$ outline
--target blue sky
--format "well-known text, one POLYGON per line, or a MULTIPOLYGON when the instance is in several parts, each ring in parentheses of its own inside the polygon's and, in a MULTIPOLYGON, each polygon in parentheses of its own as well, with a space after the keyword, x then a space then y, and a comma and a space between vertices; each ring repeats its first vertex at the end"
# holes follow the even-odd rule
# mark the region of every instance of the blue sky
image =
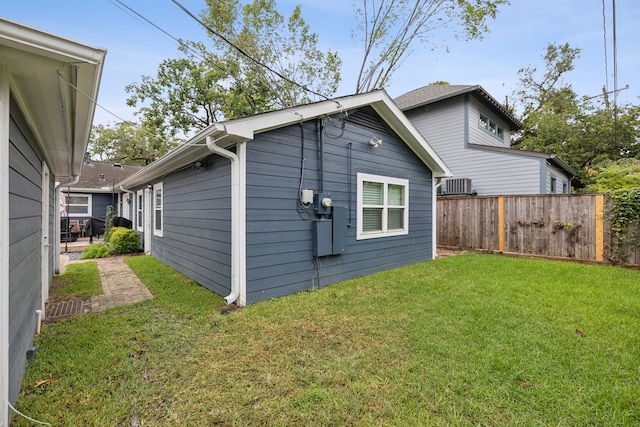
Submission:
MULTIPOLYGON (((446 34, 435 41, 447 43, 449 50, 416 46, 386 89, 394 97, 434 81, 443 80, 455 84, 479 84, 502 103, 517 87, 518 69, 529 66, 542 66, 541 57, 549 43, 568 43, 583 50, 574 71, 567 75, 567 80, 579 95, 598 95, 607 81, 609 90, 613 90, 613 49, 612 0, 604 0, 606 18, 607 64, 605 68, 605 36, 603 26, 603 0, 511 0, 511 5, 502 8, 496 20, 489 22, 491 32, 481 40, 465 42, 446 34)), ((140 75, 153 75, 162 59, 178 57, 177 43, 150 25, 124 11, 113 0, 22 0, 4 2, 0 12, 3 17, 59 35, 108 50, 98 103, 119 117, 132 120, 134 110, 126 105, 125 85, 140 81, 140 75)), ((321 47, 338 51, 344 62, 342 73, 343 79, 337 96, 353 94, 361 51, 351 35, 354 22, 353 1, 335 0, 277 0, 285 16, 297 4, 301 4, 303 16, 318 35, 321 47)), ((618 102, 640 104, 640 49, 635 45, 640 39, 640 2, 636 0, 616 0, 616 14, 618 88, 629 85, 629 89, 619 92, 618 102)), ((126 0, 125 3, 176 37, 193 40, 206 40, 206 32, 169 0, 126 0)), ((115 122, 119 119, 97 107, 94 124, 115 122)), ((205 5, 204 0, 181 0, 182 4, 197 15, 205 5)))

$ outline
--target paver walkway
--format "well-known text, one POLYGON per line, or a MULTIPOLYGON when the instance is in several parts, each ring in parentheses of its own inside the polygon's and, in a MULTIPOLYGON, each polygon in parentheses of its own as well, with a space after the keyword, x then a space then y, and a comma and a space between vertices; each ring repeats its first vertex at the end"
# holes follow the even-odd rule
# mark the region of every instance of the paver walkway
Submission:
MULTIPOLYGON (((65 301, 51 304, 47 304, 45 320, 51 321, 77 314, 95 312, 118 306, 136 303, 154 297, 126 263, 123 256, 114 256, 89 261, 97 261, 103 294, 95 296, 86 301, 65 301)), ((70 261, 73 262, 87 262, 85 261, 70 261)))

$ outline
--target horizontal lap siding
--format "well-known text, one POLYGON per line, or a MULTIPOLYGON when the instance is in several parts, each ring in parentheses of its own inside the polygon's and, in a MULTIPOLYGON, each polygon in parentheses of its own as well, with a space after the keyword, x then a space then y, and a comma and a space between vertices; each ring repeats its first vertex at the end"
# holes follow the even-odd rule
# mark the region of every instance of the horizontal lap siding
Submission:
MULTIPOLYGON (((318 134, 316 120, 304 123, 304 156, 301 151, 300 125, 292 126, 258 135, 247 146, 247 303, 319 287, 351 278, 432 258, 431 224, 432 220, 431 173, 400 139, 390 132, 381 133, 380 126, 370 128, 361 124, 347 122, 343 133, 341 129, 342 119, 335 115, 332 121, 326 120, 327 128, 323 134, 324 154, 324 191, 330 193, 334 206, 348 207, 352 224, 347 230, 347 246, 344 255, 313 258, 312 253, 313 209, 305 210, 298 207, 302 154, 304 158, 304 177, 302 188, 319 191, 321 186, 318 134), (357 176, 358 172, 409 179, 409 235, 356 241, 356 196, 357 176), (368 146, 373 135, 382 138, 384 143, 377 148, 368 146), (349 143, 352 147, 351 179, 349 179, 349 143)), ((369 119, 380 120, 369 111, 369 119)))
POLYGON ((41 264, 42 192, 42 156, 35 143, 35 139, 29 130, 15 103, 11 103, 9 179, 9 263, 10 267, 9 276, 10 283, 9 308, 10 333, 9 368, 10 372, 9 385, 10 400, 16 401, 26 363, 26 351, 31 347, 36 325, 35 311, 41 307, 41 264))
POLYGON ((540 177, 542 164, 540 159, 517 155, 479 150, 466 147, 467 143, 508 148, 510 146, 508 127, 471 97, 468 105, 467 116, 468 135, 465 135, 465 104, 463 96, 424 107, 417 108, 407 112, 407 116, 452 171, 455 178, 471 178, 473 189, 480 195, 515 194, 540 194, 540 177), (502 141, 479 127, 479 109, 505 127, 505 135, 502 141))
POLYGON ((163 178, 163 206, 164 224, 163 237, 152 236, 152 255, 204 286, 220 295, 227 295, 230 289, 231 265, 231 242, 230 165, 229 161, 217 156, 211 156, 206 159, 206 167, 196 170, 189 168, 169 175, 163 178))
POLYGON ((106 218, 106 215, 108 206, 113 206, 115 209, 117 202, 117 195, 115 196, 110 193, 95 193, 91 195, 92 211, 90 216, 100 218, 106 218))

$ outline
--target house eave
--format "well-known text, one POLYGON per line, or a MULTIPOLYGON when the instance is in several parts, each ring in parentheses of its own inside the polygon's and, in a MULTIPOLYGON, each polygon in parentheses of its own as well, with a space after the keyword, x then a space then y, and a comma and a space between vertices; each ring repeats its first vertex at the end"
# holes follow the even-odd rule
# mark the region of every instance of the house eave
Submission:
POLYGON ((2 52, 0 64, 7 67, 11 93, 21 109, 53 175, 57 177, 73 177, 80 174, 90 135, 106 50, 86 45, 5 19, 0 17, 0 45, 2 52))
POLYGON ((228 147, 240 142, 251 140, 258 134, 327 115, 331 115, 369 105, 378 113, 381 117, 407 144, 412 150, 432 171, 434 178, 448 177, 453 175, 451 171, 424 138, 391 99, 383 89, 371 92, 343 97, 249 116, 213 124, 203 130, 186 142, 145 168, 119 183, 116 187, 132 188, 149 183, 177 169, 211 154, 206 145, 207 136, 217 140, 220 147, 228 147))
POLYGON ((396 98, 396 102, 401 103, 401 111, 407 111, 433 104, 467 94, 471 94, 480 102, 490 108, 495 110, 509 126, 510 130, 515 131, 522 129, 525 126, 504 106, 479 85, 461 85, 458 87, 454 86, 455 89, 451 91, 438 96, 424 98, 419 101, 410 102, 406 103, 402 102, 402 98, 414 92, 420 91, 430 86, 427 86, 416 89, 396 98))

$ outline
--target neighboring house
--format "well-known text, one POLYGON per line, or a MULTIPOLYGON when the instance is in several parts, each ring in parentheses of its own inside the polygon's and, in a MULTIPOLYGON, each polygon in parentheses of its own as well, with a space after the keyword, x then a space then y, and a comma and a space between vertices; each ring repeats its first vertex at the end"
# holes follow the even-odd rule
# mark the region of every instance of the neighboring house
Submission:
POLYGON ((68 182, 79 176, 90 133, 95 107, 94 101, 88 98, 96 99, 106 50, 88 46, 0 18, 0 272, 0 425, 9 425, 10 413, 8 405, 16 402, 34 336, 39 329, 54 268, 59 238, 59 214, 56 181, 68 182))
POLYGON ((136 225, 144 234, 144 249, 159 259, 213 291, 240 305, 320 287, 343 280, 433 258, 435 254, 435 185, 439 178, 450 176, 450 171, 384 91, 376 91, 246 117, 213 124, 185 143, 116 186, 136 194, 136 225))
POLYGON ((130 196, 126 195, 122 197, 121 191, 113 186, 140 170, 143 166, 125 165, 120 163, 93 161, 85 157, 85 162, 82 168, 82 173, 77 183, 69 186, 64 186, 60 189, 64 195, 62 208, 63 207, 70 219, 76 219, 81 222, 91 217, 106 218, 107 206, 113 206, 115 213, 131 220, 129 204, 133 202, 130 196))
POLYGON ((428 85, 402 95, 394 100, 401 109, 453 172, 454 177, 443 181, 439 190, 441 194, 467 194, 490 195, 523 194, 546 194, 569 193, 572 186, 581 186, 573 170, 556 155, 509 148, 511 133, 521 129, 522 125, 513 114, 478 85, 428 85))

